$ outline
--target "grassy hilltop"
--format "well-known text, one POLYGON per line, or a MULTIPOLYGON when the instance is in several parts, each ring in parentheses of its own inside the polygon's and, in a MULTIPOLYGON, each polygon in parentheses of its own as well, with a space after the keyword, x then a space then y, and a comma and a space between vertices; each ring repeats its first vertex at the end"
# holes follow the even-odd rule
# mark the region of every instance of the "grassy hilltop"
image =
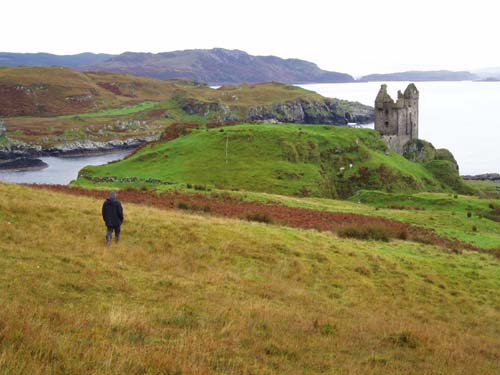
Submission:
POLYGON ((73 196, 20 186, 0 184, 0 373, 11 374, 125 374, 161 373, 168 374, 389 374, 497 374, 499 370, 499 307, 500 269, 498 260, 490 255, 473 252, 455 253, 441 247, 398 240, 385 242, 342 239, 331 233, 282 227, 142 206, 125 202, 126 220, 121 244, 108 249, 103 246, 103 226, 100 216, 101 200, 73 196))
POLYGON ((465 189, 452 165, 447 160, 437 161, 440 165, 436 168, 435 162, 423 163, 412 162, 393 152, 387 154, 385 145, 381 137, 374 130, 312 125, 290 125, 241 125, 212 129, 199 129, 171 141, 146 146, 124 161, 96 167, 88 167, 81 171, 78 184, 87 186, 93 182, 134 177, 143 182, 149 178, 153 178, 174 183, 211 185, 223 189, 237 189, 300 196, 338 197, 345 198, 351 196, 360 189, 375 189, 395 192, 412 191, 451 191, 457 187, 465 189), (447 170, 449 175, 442 176, 447 170))

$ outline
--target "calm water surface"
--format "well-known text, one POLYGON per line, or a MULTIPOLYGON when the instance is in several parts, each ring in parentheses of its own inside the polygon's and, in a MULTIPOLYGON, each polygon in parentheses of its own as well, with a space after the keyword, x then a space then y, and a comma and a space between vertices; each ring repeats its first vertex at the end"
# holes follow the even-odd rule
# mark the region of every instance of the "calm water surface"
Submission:
MULTIPOLYGON (((459 164, 461 174, 476 174, 492 172, 500 173, 500 82, 417 82, 416 85, 420 92, 419 137, 428 141, 438 148, 447 148, 453 153, 459 164)), ((382 82, 369 82, 367 83, 321 84, 301 85, 301 87, 315 91, 325 96, 357 101, 372 106, 382 82)), ((387 82, 389 92, 393 99, 397 98, 397 90, 404 90, 409 82, 387 82)))
POLYGON ((34 171, 20 171, 14 172, 0 171, 0 181, 6 182, 19 183, 57 184, 67 184, 77 178, 79 170, 88 165, 101 165, 113 161, 121 159, 130 154, 133 150, 122 151, 100 155, 92 156, 64 158, 52 157, 45 157, 40 159, 50 166, 42 170, 34 171))

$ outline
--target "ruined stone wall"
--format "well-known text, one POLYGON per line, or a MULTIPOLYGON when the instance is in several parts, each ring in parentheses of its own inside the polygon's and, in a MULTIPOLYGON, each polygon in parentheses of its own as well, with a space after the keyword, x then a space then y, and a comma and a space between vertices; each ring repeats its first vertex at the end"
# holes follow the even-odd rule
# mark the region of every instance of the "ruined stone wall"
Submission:
POLYGON ((418 91, 414 85, 410 84, 403 94, 400 90, 398 93, 398 98, 395 102, 387 92, 387 85, 382 85, 375 101, 375 129, 384 137, 389 148, 401 154, 403 150, 404 145, 411 140, 418 138, 418 91))

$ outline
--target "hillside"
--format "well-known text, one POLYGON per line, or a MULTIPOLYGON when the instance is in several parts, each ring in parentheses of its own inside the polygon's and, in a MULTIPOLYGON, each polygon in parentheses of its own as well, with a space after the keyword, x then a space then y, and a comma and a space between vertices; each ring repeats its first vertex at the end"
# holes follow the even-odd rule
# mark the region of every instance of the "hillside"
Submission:
POLYGON ((350 82, 354 81, 353 77, 347 74, 321 70, 316 64, 307 61, 296 59, 284 59, 274 56, 253 56, 242 51, 217 48, 209 50, 192 50, 178 51, 154 54, 150 53, 138 53, 128 52, 111 58, 111 59, 87 66, 87 70, 107 71, 133 74, 161 79, 169 79, 178 78, 189 79, 216 85, 268 82, 272 81, 286 83, 317 83, 350 82))
POLYGON ((104 142, 144 137, 157 137, 171 124, 194 124, 274 121, 281 122, 342 124, 355 121, 362 123, 373 121, 373 111, 371 107, 360 104, 332 98, 325 98, 318 94, 295 86, 276 83, 269 83, 254 85, 226 86, 215 89, 186 80, 175 80, 165 81, 123 74, 83 72, 65 68, 51 67, 30 67, 0 68, 0 117, 4 117, 4 122, 9 138, 16 141, 27 142, 47 149, 56 145, 79 141, 97 141, 104 142))
POLYGON ((383 74, 372 74, 361 77, 358 81, 365 81, 363 82, 372 81, 409 81, 413 82, 426 81, 459 81, 474 80, 478 79, 478 76, 467 71, 454 71, 440 70, 438 71, 411 71, 383 74))
POLYGON ((46 53, 16 53, 0 52, 0 66, 10 66, 14 67, 19 66, 36 66, 40 67, 45 66, 55 66, 73 68, 80 68, 93 63, 107 60, 114 55, 107 54, 83 53, 72 55, 58 55, 46 53))
POLYGON ((80 183, 114 181, 134 177, 140 181, 152 178, 172 183, 208 185, 226 189, 238 189, 298 196, 349 197, 361 189, 372 189, 398 192, 407 191, 450 191, 464 187, 452 162, 445 160, 431 161, 427 163, 414 163, 395 153, 386 154, 386 146, 379 134, 373 130, 326 126, 288 125, 238 125, 230 127, 194 130, 190 133, 174 140, 146 146, 130 157, 120 162, 97 167, 88 167, 80 172, 80 183))
POLYGON ((252 56, 243 51, 215 48, 205 50, 201 49, 166 52, 157 54, 128 52, 118 55, 96 54, 85 53, 76 55, 62 56, 43 53, 33 54, 0 53, 0 66, 60 66, 90 71, 99 71, 124 73, 161 79, 189 79, 214 85, 269 82, 273 81, 285 83, 321 83, 350 82, 354 81, 353 77, 347 74, 322 70, 315 64, 307 61, 296 59, 284 59, 274 56, 252 56))
POLYGON ((82 373, 90 374, 171 373, 183 374, 304 373, 379 374, 383 373, 426 374, 496 374, 500 370, 498 352, 500 270, 498 260, 488 255, 469 252, 456 254, 434 246, 401 241, 383 242, 342 239, 330 233, 289 228, 161 210, 125 202, 126 219, 121 243, 108 249, 103 246, 103 227, 100 216, 101 200, 76 197, 18 186, 0 184, 0 289, 0 371, 7 374, 82 373))

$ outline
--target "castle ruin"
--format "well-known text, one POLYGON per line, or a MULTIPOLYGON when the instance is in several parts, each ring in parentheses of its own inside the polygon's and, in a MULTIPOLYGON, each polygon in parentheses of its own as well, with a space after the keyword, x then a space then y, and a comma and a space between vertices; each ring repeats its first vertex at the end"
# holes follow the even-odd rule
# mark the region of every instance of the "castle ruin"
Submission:
POLYGON ((375 101, 375 129, 382 135, 388 146, 392 150, 402 154, 405 144, 414 139, 418 139, 418 117, 419 93, 415 85, 411 82, 404 92, 398 91, 398 97, 396 103, 387 92, 387 84, 382 84, 375 101))

